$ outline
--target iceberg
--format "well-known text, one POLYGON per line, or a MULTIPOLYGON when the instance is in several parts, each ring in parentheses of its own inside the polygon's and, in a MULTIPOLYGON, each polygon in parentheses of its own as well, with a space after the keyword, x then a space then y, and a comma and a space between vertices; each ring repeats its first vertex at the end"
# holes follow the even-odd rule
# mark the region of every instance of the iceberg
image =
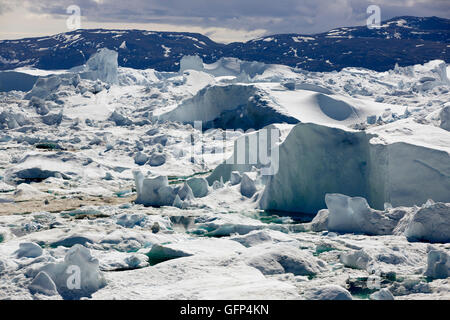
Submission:
POLYGON ((195 198, 200 198, 204 197, 208 195, 209 191, 208 181, 204 178, 197 178, 193 177, 195 178, 191 178, 186 181, 189 186, 192 190, 193 194, 195 198))
POLYGON ((420 205, 431 199, 442 202, 450 202, 450 137, 446 131, 434 126, 421 124, 407 119, 364 131, 357 131, 338 126, 304 123, 296 124, 279 148, 279 169, 277 173, 268 177, 268 181, 259 203, 261 209, 296 212, 315 213, 326 207, 324 194, 337 193, 365 198, 372 208, 383 209, 385 203, 391 203, 394 207, 420 205))
POLYGON ((204 71, 204 67, 203 60, 198 56, 192 56, 186 55, 188 56, 183 56, 180 62, 180 67, 179 72, 182 74, 184 71, 189 70, 204 71))
POLYGON ((172 206, 177 195, 173 188, 169 185, 167 176, 158 176, 145 178, 140 171, 133 171, 133 173, 135 180, 137 194, 137 198, 135 202, 138 204, 142 204, 146 206, 172 206))
POLYGON ((329 212, 328 217, 327 230, 332 231, 346 233, 362 233, 370 235, 384 235, 391 234, 401 217, 396 216, 392 217, 386 212, 372 209, 364 198, 360 197, 350 197, 339 194, 326 194, 325 201, 329 212))
POLYGON ((25 99, 29 100, 33 97, 35 97, 46 100, 52 100, 56 99, 51 95, 54 93, 61 87, 66 86, 73 86, 75 89, 80 83, 81 79, 94 80, 92 81, 99 80, 108 84, 118 84, 118 73, 117 52, 105 48, 101 49, 95 54, 91 56, 85 65, 72 68, 68 73, 58 74, 39 77, 36 81, 34 81, 31 90, 25 95, 25 99))
POLYGON ((445 130, 448 131, 450 131, 450 106, 443 107, 440 113, 440 127, 445 130))
POLYGON ((27 91, 31 90, 35 83, 38 78, 37 76, 31 75, 26 73, 14 71, 0 71, 0 92, 6 92, 14 90, 27 92, 27 91))
POLYGON ((242 179, 240 185, 240 191, 242 195, 248 198, 250 198, 255 194, 257 190, 255 185, 255 181, 251 178, 250 177, 248 173, 243 173, 242 175, 242 179))
POLYGON ((433 279, 447 279, 450 275, 450 257, 446 251, 442 250, 433 250, 433 249, 428 252, 427 261, 427 268, 424 275, 433 279))
MULTIPOLYGON (((91 256, 90 250, 81 245, 77 244, 68 250, 63 262, 47 264, 40 269, 38 274, 43 272, 51 278, 61 296, 66 299, 79 299, 82 297, 89 297, 93 293, 106 285, 106 281, 99 269, 99 261, 91 256)), ((45 275, 42 275, 37 279, 42 278, 39 282, 43 288, 51 292, 53 287, 50 281, 45 280, 45 275)))
POLYGON ((35 97, 46 100, 52 100, 52 93, 53 93, 63 86, 72 86, 76 88, 80 82, 80 77, 78 74, 68 73, 66 74, 52 75, 44 77, 39 77, 35 83, 32 89, 25 95, 25 99, 29 100, 33 97, 35 97))
POLYGON ((23 126, 30 123, 30 122, 25 116, 25 115, 21 113, 4 110, 4 111, 0 113, 0 129, 15 129, 23 126))
POLYGON ((234 129, 259 129, 272 123, 289 123, 294 124, 299 122, 297 119, 291 116, 279 107, 275 101, 263 90, 254 85, 236 84, 220 85, 209 86, 202 89, 193 97, 185 100, 174 109, 160 115, 158 120, 165 121, 178 121, 184 123, 194 124, 195 121, 201 121, 203 130, 211 128, 234 129))
POLYGON ((43 116, 49 113, 49 109, 47 108, 46 103, 44 100, 37 97, 32 97, 30 100, 30 106, 34 107, 36 111, 36 113, 43 116))
POLYGON ((271 124, 258 131, 251 131, 242 136, 238 137, 234 142, 233 153, 230 157, 216 167, 210 175, 206 178, 210 186, 214 181, 222 179, 225 183, 233 177, 232 185, 239 184, 242 178, 242 173, 252 171, 253 168, 261 169, 260 171, 262 176, 269 176, 278 170, 278 151, 279 145, 285 138, 291 129, 293 125, 283 124, 271 124))
POLYGON ((411 218, 406 228, 405 233, 406 236, 409 241, 423 241, 449 243, 450 241, 450 204, 442 203, 434 203, 422 206, 411 218))
POLYGON ((34 293, 39 293, 44 294, 50 296, 56 295, 58 294, 57 289, 55 284, 51 278, 46 272, 42 271, 38 273, 29 286, 29 289, 31 293, 36 294, 34 293))
POLYGON ((395 299, 391 292, 387 288, 383 288, 378 291, 371 294, 369 298, 372 300, 395 300, 395 299))
POLYGON ((118 84, 118 61, 117 63, 118 54, 116 51, 110 50, 106 48, 102 48, 96 53, 90 57, 84 66, 80 67, 75 67, 79 70, 81 78, 91 80, 97 80, 97 79, 109 84, 118 84))
POLYGON ((18 258, 24 257, 31 258, 35 258, 41 256, 43 252, 43 249, 37 244, 32 242, 28 242, 26 243, 21 243, 19 249, 16 253, 18 258))
POLYGON ((186 181, 180 189, 179 189, 177 194, 182 201, 189 201, 195 198, 192 190, 188 183, 186 181))
POLYGON ((232 185, 236 185, 240 183, 241 183, 241 181, 242 177, 239 171, 232 171, 230 177, 230 184, 232 185))
POLYGON ((322 261, 314 257, 311 253, 300 250, 291 245, 280 243, 269 247, 257 246, 248 248, 248 252, 243 253, 247 264, 261 271, 265 275, 270 275, 286 273, 292 273, 295 275, 313 276, 319 273, 325 269, 325 263, 322 261))
MULTIPOLYGON (((320 210, 308 226, 311 231, 321 231, 325 230, 343 233, 355 233, 371 235, 405 235, 408 241, 412 242, 417 241, 424 241, 434 243, 450 243, 450 204, 441 202, 435 203, 429 199, 422 207, 399 207, 395 208, 388 206, 383 211, 370 208, 366 200, 361 197, 351 197, 340 194, 326 194, 325 199, 327 209, 320 210)), ((358 261, 361 257, 359 253, 356 255, 345 257, 343 263, 352 267, 356 267, 355 262, 345 262, 348 261, 358 261)))
POLYGON ((134 162, 138 165, 142 166, 143 165, 148 161, 148 156, 145 154, 139 151, 135 156, 134 158, 134 162))
POLYGON ((273 66, 254 61, 243 61, 237 58, 223 57, 213 63, 209 64, 204 63, 201 57, 197 56, 192 56, 186 55, 181 58, 179 72, 182 73, 187 70, 193 70, 207 73, 215 77, 228 76, 233 76, 240 80, 248 79, 257 75, 262 75, 267 70, 273 67, 273 66))

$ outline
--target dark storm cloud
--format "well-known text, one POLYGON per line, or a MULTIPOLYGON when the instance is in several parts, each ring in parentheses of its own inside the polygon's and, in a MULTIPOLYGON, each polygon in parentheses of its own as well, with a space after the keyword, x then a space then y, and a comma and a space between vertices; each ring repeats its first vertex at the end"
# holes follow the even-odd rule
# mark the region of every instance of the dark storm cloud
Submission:
MULTIPOLYGON (((59 15, 66 14, 66 8, 73 3, 81 7, 82 14, 88 21, 99 22, 159 23, 207 28, 208 27, 223 27, 233 29, 244 29, 248 30, 263 29, 269 34, 278 33, 310 33, 326 31, 335 27, 363 24, 367 18, 366 9, 371 4, 378 4, 381 9, 382 19, 387 19, 401 15, 430 16, 450 17, 450 0, 383 0, 379 1, 335 0, 279 0, 275 1, 255 0, 130 0, 123 1, 103 0, 63 0, 59 1, 41 0, 39 1, 22 1, 29 10, 35 13, 59 15)), ((4 1, 0 1, 0 13, 3 6, 4 1)))

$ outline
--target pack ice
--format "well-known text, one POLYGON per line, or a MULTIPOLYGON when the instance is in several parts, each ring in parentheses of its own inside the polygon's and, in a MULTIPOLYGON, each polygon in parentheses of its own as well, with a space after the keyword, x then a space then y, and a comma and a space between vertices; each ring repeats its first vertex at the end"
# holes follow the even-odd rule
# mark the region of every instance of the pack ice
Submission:
POLYGON ((335 300, 450 299, 450 180, 449 83, 446 62, 437 61, 380 72, 359 68, 346 68, 338 72, 319 73, 225 57, 209 65, 199 57, 182 57, 179 72, 163 72, 117 67, 118 53, 102 47, 81 66, 68 70, 46 71, 25 67, 0 74, 0 299, 318 299, 335 300))

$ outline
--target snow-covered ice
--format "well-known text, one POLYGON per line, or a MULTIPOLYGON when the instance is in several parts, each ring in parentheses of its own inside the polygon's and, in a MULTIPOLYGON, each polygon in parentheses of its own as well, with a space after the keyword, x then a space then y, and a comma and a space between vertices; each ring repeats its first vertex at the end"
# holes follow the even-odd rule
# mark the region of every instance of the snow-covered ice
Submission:
POLYGON ((380 72, 348 67, 338 72, 321 73, 224 57, 213 64, 205 64, 200 57, 182 57, 179 73, 117 67, 117 52, 102 48, 83 65, 70 70, 48 71, 26 68, 0 73, 4 83, 11 83, 0 95, 0 299, 368 299, 375 300, 428 299, 450 299, 450 152, 448 67, 442 60, 380 72))

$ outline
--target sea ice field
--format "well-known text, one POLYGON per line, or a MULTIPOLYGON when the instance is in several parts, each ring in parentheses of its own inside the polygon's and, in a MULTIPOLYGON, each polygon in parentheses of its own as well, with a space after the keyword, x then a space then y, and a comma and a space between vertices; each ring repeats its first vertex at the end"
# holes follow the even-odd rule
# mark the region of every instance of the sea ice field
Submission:
POLYGON ((290 67, 224 58, 207 65, 198 56, 184 56, 178 73, 117 67, 117 52, 102 48, 82 66, 56 72, 21 67, 8 75, 8 85, 19 89, 0 93, 0 299, 250 299, 377 300, 450 299, 450 67, 441 60, 381 72, 349 67, 337 72, 310 72, 290 67), (30 92, 19 91, 24 74, 38 77, 30 92))

